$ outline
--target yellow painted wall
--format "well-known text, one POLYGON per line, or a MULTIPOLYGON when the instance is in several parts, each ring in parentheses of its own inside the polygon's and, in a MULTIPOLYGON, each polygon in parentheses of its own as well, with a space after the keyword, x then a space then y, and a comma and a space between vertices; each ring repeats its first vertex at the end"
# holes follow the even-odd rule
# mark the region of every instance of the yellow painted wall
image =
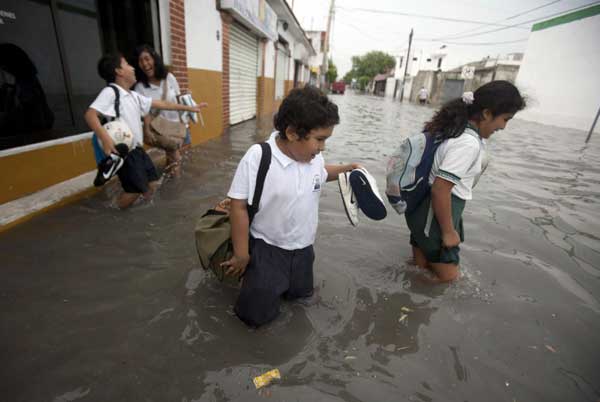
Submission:
POLYGON ((289 80, 285 80, 284 83, 284 91, 285 97, 292 90, 294 86, 293 85, 293 81, 289 80))
POLYGON ((191 125, 192 144, 196 145, 223 134, 223 123, 222 74, 222 72, 189 68, 188 71, 188 85, 193 97, 196 102, 206 102, 210 105, 201 112, 206 126, 202 127, 200 123, 191 125))
POLYGON ((257 117, 259 118, 272 116, 278 107, 279 103, 275 101, 275 81, 273 78, 269 78, 262 76, 257 78, 257 117))
POLYGON ((60 144, 40 149, 24 152, 19 154, 0 157, 0 204, 14 200, 95 169, 95 161, 90 138, 70 143, 60 144))

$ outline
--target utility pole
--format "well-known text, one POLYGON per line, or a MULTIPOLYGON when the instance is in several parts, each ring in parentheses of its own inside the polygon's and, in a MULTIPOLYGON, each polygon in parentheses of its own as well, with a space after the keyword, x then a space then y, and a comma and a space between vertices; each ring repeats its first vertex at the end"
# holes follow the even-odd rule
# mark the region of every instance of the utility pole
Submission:
POLYGON ((328 69, 328 56, 330 45, 329 47, 330 32, 332 19, 334 11, 334 4, 335 0, 330 0, 330 6, 328 18, 327 27, 325 38, 323 45, 323 61, 322 65, 323 69, 322 78, 322 87, 324 87, 326 80, 326 76, 328 69))
POLYGON ((588 135, 585 142, 587 144, 589 141, 593 132, 597 122, 600 116, 600 108, 597 113, 593 123, 591 127, 588 135))
POLYGON ((409 43, 406 60, 405 66, 405 70, 402 82, 402 85, 400 98, 400 102, 404 101, 403 100, 404 93, 405 83, 407 72, 409 62, 411 46, 412 42, 413 34, 413 30, 412 27, 409 36, 409 43))

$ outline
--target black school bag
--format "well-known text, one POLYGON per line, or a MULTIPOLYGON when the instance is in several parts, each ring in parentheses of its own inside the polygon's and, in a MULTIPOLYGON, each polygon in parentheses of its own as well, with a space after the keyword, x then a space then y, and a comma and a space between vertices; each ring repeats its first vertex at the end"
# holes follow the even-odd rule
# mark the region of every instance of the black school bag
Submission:
MULTIPOLYGON (((221 267, 221 263, 230 259, 233 254, 233 246, 231 238, 231 226, 228 213, 211 208, 199 219, 195 228, 195 237, 196 247, 201 264, 204 270, 210 269, 219 280, 223 281, 225 277, 225 270, 221 267)), ((259 208, 259 205, 263 190, 265 180, 271 161, 271 149, 269 143, 260 143, 262 153, 256 181, 255 190, 252 199, 252 204, 247 206, 250 226, 259 208)))

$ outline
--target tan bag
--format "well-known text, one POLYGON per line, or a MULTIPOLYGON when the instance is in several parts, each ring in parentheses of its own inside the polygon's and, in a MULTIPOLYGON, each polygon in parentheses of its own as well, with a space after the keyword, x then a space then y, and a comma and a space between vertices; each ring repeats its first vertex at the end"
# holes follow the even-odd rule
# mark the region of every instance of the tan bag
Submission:
MULTIPOLYGON (((187 127, 181 122, 175 122, 164 118, 158 115, 158 111, 152 114, 153 117, 150 123, 149 132, 145 132, 145 142, 150 145, 164 149, 168 151, 173 151, 179 149, 183 143, 185 137, 187 133, 187 127)), ((162 98, 162 100, 166 100, 168 85, 167 79, 165 77, 162 98)))

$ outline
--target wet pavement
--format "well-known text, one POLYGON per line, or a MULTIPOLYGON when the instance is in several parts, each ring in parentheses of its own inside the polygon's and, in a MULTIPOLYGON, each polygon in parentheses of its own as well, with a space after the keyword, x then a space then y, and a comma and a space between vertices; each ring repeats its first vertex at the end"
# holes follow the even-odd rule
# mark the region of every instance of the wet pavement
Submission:
MULTIPOLYGON (((222 285, 200 268, 192 236, 196 220, 226 193, 237 163, 249 145, 268 136, 271 122, 249 122, 233 127, 228 134, 193 149, 188 155, 180 179, 167 179, 153 202, 124 212, 112 209, 109 191, 53 211, 0 234, 0 317, 0 401, 9 401, 303 401, 600 401, 600 138, 593 138, 587 148, 582 147, 587 133, 515 120, 490 141, 491 163, 464 215, 466 242, 461 248, 462 278, 453 285, 428 286, 416 280, 419 271, 406 262, 410 257, 406 224, 390 207, 386 221, 372 222, 362 216, 359 228, 351 227, 344 214, 336 182, 326 185, 321 199, 320 224, 316 244, 315 282, 320 299, 312 306, 284 303, 280 319, 258 331, 246 328, 231 311, 238 290, 232 285, 222 285), (256 391, 252 378, 273 368, 280 369, 282 380, 256 391)), ((360 161, 375 175, 383 191, 385 160, 402 138, 418 131, 433 109, 349 93, 331 98, 340 106, 342 122, 335 130, 324 154, 327 163, 360 161)))

